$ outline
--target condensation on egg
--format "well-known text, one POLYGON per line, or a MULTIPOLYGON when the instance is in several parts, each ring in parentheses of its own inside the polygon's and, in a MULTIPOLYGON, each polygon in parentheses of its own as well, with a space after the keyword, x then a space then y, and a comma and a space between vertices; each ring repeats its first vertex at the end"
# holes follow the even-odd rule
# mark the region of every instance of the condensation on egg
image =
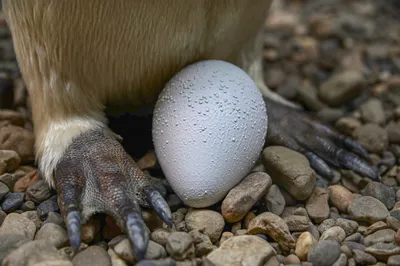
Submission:
POLYGON ((227 62, 218 60, 206 60, 189 65, 172 77, 160 94, 154 110, 152 135, 156 153, 161 167, 171 187, 186 205, 197 208, 207 207, 218 202, 236 185, 247 175, 260 155, 267 134, 267 114, 265 104, 261 94, 253 80, 240 68, 227 62))

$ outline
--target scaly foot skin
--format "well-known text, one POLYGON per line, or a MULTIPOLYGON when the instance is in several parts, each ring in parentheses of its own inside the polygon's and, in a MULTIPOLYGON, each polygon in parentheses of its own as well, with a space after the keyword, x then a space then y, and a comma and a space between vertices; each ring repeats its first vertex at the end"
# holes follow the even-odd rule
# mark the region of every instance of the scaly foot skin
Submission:
POLYGON ((367 151, 360 145, 351 139, 338 133, 333 129, 326 125, 322 124, 319 120, 304 112, 283 105, 266 98, 264 98, 267 107, 268 119, 268 131, 266 145, 281 145, 301 153, 307 157, 310 162, 311 167, 321 176, 328 179, 332 179, 334 175, 330 166, 345 169, 352 170, 362 176, 376 181, 380 180, 379 176, 369 164, 369 156, 367 151))
POLYGON ((155 181, 140 170, 133 160, 125 151, 113 134, 108 128, 89 131, 77 136, 67 150, 55 169, 55 179, 61 210, 66 223, 70 243, 73 248, 79 248, 81 239, 81 223, 86 223, 93 213, 104 213, 113 217, 120 228, 126 232, 135 252, 136 257, 139 261, 144 257, 149 239, 149 232, 141 216, 141 206, 153 208, 164 222, 169 226, 173 226, 171 213, 167 203, 156 188, 155 181))

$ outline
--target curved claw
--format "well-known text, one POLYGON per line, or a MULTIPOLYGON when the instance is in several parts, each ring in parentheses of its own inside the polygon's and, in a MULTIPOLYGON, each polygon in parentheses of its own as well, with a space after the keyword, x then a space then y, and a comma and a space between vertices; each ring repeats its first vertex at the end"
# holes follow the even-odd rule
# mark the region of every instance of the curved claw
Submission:
POLYGON ((365 176, 375 181, 380 181, 380 177, 378 173, 370 166, 366 163, 354 155, 341 149, 339 149, 336 153, 336 157, 339 165, 344 168, 352 170, 363 176, 365 176))
POLYGON ((340 139, 344 146, 350 150, 364 159, 368 161, 370 160, 369 154, 367 150, 359 144, 348 137, 340 136, 340 139))
POLYGON ((67 215, 66 216, 66 224, 68 235, 69 240, 71 245, 73 249, 77 249, 80 247, 81 241, 81 219, 80 214, 78 210, 75 206, 68 206, 66 210, 67 215))
POLYGON ((320 175, 331 180, 333 179, 334 175, 334 174, 330 167, 324 161, 324 160, 319 157, 315 154, 311 152, 305 152, 304 154, 308 159, 310 162, 310 166, 320 175))
POLYGON ((167 203, 160 193, 161 192, 157 191, 154 187, 147 187, 143 189, 143 190, 146 196, 147 200, 159 216, 169 227, 173 227, 174 225, 171 212, 169 207, 167 203))
POLYGON ((146 226, 142 218, 139 213, 133 210, 130 210, 126 217, 126 228, 129 239, 133 247, 136 259, 139 261, 144 259, 146 252, 149 240, 149 234, 147 230, 146 226))

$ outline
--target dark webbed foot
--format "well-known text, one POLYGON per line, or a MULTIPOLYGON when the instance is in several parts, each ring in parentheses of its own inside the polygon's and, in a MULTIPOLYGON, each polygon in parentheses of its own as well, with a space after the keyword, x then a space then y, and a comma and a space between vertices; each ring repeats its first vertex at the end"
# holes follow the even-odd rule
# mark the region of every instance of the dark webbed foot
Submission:
POLYGON ((333 178, 333 173, 330 166, 351 170, 365 177, 375 180, 379 180, 379 176, 367 162, 369 158, 368 152, 360 145, 351 139, 338 133, 331 128, 325 125, 305 112, 288 107, 269 99, 265 98, 267 109, 269 122, 268 127, 267 145, 281 145, 297 151, 303 154, 309 159, 311 167, 321 176, 329 179, 333 178))
POLYGON ((144 257, 149 239, 149 232, 141 216, 141 206, 153 208, 164 222, 169 226, 173 225, 171 213, 165 200, 156 188, 154 181, 151 177, 145 175, 126 152, 109 129, 104 128, 86 132, 75 138, 56 167, 55 172, 55 180, 60 202, 60 207, 64 216, 72 248, 78 248, 81 240, 81 223, 85 223, 94 213, 105 213, 115 218, 120 228, 126 232, 134 249, 138 261, 144 257))

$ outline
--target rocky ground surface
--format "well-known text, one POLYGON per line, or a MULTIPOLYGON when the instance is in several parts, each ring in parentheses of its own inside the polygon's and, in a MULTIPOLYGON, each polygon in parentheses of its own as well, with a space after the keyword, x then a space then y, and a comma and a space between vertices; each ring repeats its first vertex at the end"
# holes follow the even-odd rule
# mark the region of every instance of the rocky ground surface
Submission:
MULTIPOLYGON (((400 265, 400 6, 395 1, 291 1, 276 5, 266 24, 264 55, 266 68, 265 77, 268 86, 288 99, 296 101, 344 134, 355 138, 369 150, 372 162, 381 175, 382 182, 374 182, 347 170, 337 169, 335 179, 328 182, 316 175, 303 155, 282 147, 266 147, 255 169, 218 204, 207 209, 191 209, 184 206, 171 189, 167 198, 173 214, 176 230, 168 229, 153 212, 145 209, 143 216, 152 233, 145 261, 137 264, 129 242, 110 218, 100 214, 82 228, 82 244, 79 252, 74 254, 69 246, 66 229, 58 207, 56 195, 41 178, 33 162, 33 136, 29 113, 29 104, 15 59, 9 32, 1 14, 0 21, 0 259, 4 265, 58 265, 115 265, 252 265, 256 266, 301 265, 327 266, 352 265, 400 265), (271 160, 278 155, 282 160, 271 160)), ((140 167, 147 171, 159 170, 154 153, 150 151, 139 160, 140 167)))

